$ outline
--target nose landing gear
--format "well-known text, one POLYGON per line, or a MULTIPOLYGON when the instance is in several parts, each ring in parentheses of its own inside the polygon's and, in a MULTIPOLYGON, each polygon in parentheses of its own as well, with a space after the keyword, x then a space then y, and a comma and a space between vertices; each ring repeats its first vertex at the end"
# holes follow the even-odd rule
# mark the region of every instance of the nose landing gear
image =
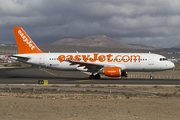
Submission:
POLYGON ((150 79, 154 79, 152 75, 152 72, 150 72, 150 79))

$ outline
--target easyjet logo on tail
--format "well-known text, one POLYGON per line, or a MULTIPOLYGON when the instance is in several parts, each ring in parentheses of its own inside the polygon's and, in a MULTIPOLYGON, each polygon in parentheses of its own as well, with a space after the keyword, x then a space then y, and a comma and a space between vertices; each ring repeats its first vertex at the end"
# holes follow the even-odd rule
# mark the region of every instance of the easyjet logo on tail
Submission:
POLYGON ((92 57, 90 56, 92 55, 60 55, 58 58, 59 61, 62 62, 65 60, 80 61, 84 60, 82 61, 87 62, 87 61, 92 62, 97 62, 95 61, 103 62, 107 61, 108 62, 126 62, 124 63, 129 62, 138 62, 136 61, 140 62, 140 55, 121 55, 113 56, 112 54, 102 55, 97 54, 99 53, 94 53, 92 57))
POLYGON ((35 47, 32 43, 32 41, 27 38, 22 32, 21 30, 18 30, 18 33, 26 44, 31 48, 32 51, 35 47))

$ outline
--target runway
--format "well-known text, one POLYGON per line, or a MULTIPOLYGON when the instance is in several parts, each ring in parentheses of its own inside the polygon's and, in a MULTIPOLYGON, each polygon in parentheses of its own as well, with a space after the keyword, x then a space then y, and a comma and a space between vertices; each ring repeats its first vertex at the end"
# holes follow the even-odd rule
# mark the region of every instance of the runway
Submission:
POLYGON ((37 84, 39 80, 48 80, 49 82, 49 84, 118 84, 143 85, 180 85, 180 80, 178 79, 152 79, 154 80, 147 79, 143 79, 123 78, 111 78, 103 77, 100 79, 96 79, 92 80, 88 78, 89 76, 90 75, 77 71, 59 71, 41 68, 0 68, 0 84, 37 84))

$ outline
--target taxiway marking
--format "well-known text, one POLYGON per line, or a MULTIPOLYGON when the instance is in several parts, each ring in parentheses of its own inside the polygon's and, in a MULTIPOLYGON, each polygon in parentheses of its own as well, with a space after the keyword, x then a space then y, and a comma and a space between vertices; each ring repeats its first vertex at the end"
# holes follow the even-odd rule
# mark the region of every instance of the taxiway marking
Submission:
POLYGON ((40 70, 41 70, 50 74, 54 76, 58 76, 57 77, 59 76, 57 75, 56 74, 49 71, 45 69, 41 68, 40 70))
POLYGON ((78 81, 75 82, 84 82, 95 81, 93 80, 80 80, 78 81))

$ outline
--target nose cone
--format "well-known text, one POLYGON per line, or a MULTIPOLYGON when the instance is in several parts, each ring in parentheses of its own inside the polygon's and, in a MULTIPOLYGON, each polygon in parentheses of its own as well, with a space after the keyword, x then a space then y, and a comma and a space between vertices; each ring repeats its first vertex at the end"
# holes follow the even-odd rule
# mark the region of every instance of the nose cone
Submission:
POLYGON ((171 69, 175 67, 175 64, 171 62, 168 64, 169 69, 171 69))

